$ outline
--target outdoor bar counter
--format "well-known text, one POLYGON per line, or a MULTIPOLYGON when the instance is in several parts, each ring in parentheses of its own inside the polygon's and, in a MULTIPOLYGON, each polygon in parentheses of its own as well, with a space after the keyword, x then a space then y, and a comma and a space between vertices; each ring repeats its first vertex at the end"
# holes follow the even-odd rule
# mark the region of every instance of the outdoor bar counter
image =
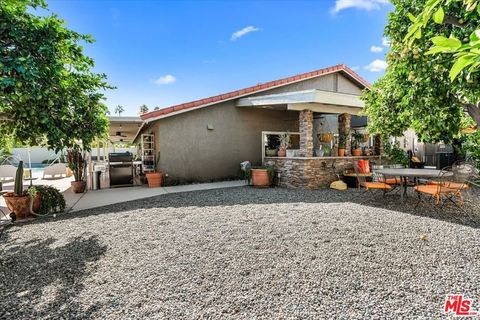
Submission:
POLYGON ((264 166, 273 166, 276 174, 277 185, 282 187, 301 188, 312 189, 329 187, 332 182, 338 179, 338 175, 342 175, 346 169, 353 169, 353 162, 362 159, 366 159, 372 162, 380 159, 380 156, 353 156, 335 157, 264 157, 264 166))

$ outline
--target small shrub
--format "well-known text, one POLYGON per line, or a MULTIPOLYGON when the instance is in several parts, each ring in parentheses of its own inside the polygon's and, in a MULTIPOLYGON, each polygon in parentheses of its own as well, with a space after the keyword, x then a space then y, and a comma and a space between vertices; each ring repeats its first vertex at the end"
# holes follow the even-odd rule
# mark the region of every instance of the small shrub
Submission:
POLYGON ((35 212, 40 215, 46 215, 52 213, 57 213, 62 212, 66 209, 66 204, 65 199, 62 193, 57 189, 51 186, 42 186, 33 186, 28 189, 28 193, 33 200, 37 193, 41 193, 42 197, 41 205, 39 211, 40 212, 35 212))

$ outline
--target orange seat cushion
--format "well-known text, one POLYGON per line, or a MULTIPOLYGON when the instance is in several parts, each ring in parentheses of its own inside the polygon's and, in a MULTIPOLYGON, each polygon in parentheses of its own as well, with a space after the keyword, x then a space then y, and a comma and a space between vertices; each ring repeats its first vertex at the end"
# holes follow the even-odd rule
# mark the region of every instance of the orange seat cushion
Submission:
POLYGON ((464 183, 455 182, 451 181, 445 181, 441 182, 437 181, 430 181, 426 184, 431 185, 438 185, 442 182, 442 186, 449 188, 456 189, 463 189, 461 190, 467 189, 469 188, 468 184, 464 183))
POLYGON ((379 189, 390 190, 391 188, 391 186, 385 183, 381 182, 366 182, 362 185, 368 189, 379 189))
POLYGON ((438 185, 417 185, 419 186, 415 186, 415 190, 419 192, 432 195, 445 194, 450 194, 455 192, 457 190, 452 189, 444 188, 446 187, 439 188, 438 185))
POLYGON ((399 184, 403 184, 403 182, 401 178, 388 178, 386 179, 380 178, 379 181, 390 185, 399 184))

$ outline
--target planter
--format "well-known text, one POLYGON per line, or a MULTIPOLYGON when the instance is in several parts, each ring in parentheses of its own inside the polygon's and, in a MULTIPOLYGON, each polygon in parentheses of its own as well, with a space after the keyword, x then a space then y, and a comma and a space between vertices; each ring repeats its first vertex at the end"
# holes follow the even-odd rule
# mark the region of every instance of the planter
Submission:
POLYGON ((270 186, 270 181, 267 169, 251 169, 251 177, 253 186, 257 187, 261 187, 265 188, 270 186))
POLYGON ((4 198, 7 205, 8 210, 13 213, 15 213, 18 220, 27 218, 30 214, 30 197, 27 195, 17 195, 12 192, 4 194, 4 198))
POLYGON ((84 193, 86 188, 86 181, 72 181, 71 183, 72 191, 75 193, 84 193))
POLYGON ((344 157, 345 155, 346 149, 342 148, 339 148, 338 151, 338 156, 340 157, 344 157))
POLYGON ((321 134, 317 134, 317 138, 318 138, 320 142, 328 143, 332 141, 334 137, 333 133, 319 133, 321 134))
POLYGON ((315 156, 318 157, 323 157, 324 155, 324 150, 320 149, 315 149, 314 152, 315 152, 315 156))
POLYGON ((149 188, 161 187, 163 180, 163 173, 159 172, 154 172, 152 173, 146 173, 146 175, 148 183, 149 188))
POLYGON ((34 213, 38 213, 39 212, 42 200, 42 195, 43 194, 37 193, 33 199, 32 210, 34 213))
POLYGON ((275 157, 277 154, 277 149, 266 149, 266 156, 271 157, 275 157))
POLYGON ((362 156, 362 149, 359 148, 357 149, 352 150, 352 155, 355 156, 362 156))
POLYGON ((277 155, 279 157, 284 157, 288 154, 287 153, 286 149, 279 149, 277 155))
POLYGON ((289 157, 294 157, 298 156, 299 149, 287 149, 286 152, 286 156, 289 157))

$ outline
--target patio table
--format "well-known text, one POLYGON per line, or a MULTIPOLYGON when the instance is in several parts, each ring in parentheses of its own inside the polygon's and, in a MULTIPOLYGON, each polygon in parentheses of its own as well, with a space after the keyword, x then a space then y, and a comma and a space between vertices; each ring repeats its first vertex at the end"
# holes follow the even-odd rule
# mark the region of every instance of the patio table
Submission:
MULTIPOLYGON (((435 178, 439 176, 442 170, 430 169, 421 169, 403 168, 382 169, 375 171, 385 176, 394 177, 401 177, 404 190, 401 195, 402 199, 407 193, 408 183, 408 178, 415 178, 413 179, 422 178, 435 178)), ((448 177, 453 175, 453 172, 446 172, 444 176, 448 177)))

